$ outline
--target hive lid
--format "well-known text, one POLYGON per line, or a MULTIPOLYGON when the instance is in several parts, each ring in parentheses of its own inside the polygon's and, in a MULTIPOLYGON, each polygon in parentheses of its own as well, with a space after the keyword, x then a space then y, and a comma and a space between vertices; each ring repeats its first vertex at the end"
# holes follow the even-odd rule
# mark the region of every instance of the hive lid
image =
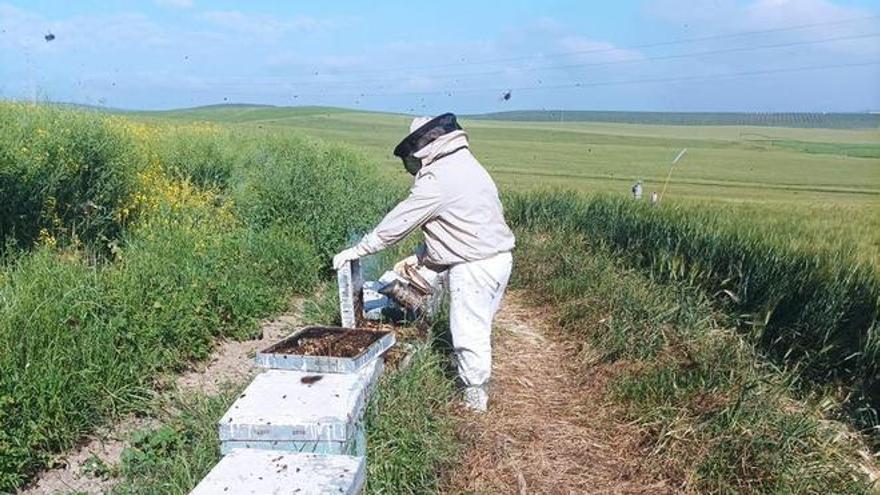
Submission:
POLYGON ((257 376, 219 421, 218 432, 221 441, 237 440, 246 441, 331 441, 344 442, 355 433, 357 421, 362 414, 368 393, 378 378, 384 366, 381 360, 373 360, 355 374, 319 374, 308 372, 281 370, 268 370, 257 376))
POLYGON ((362 292, 363 284, 363 279, 362 272, 359 260, 352 260, 345 263, 337 272, 337 278, 340 308, 340 316, 343 327, 354 328, 358 327, 363 321, 363 296, 362 292))
POLYGON ((190 494, 195 495, 264 494, 281 494, 314 495, 331 493, 353 495, 361 492, 365 481, 365 458, 341 455, 331 455, 292 453, 267 450, 236 450, 225 456, 196 487, 190 494))

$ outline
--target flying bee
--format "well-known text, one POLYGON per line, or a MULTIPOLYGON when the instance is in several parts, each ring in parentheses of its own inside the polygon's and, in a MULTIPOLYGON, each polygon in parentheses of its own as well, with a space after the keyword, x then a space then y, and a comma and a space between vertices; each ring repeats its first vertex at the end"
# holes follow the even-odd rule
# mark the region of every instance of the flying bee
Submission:
POLYGON ((46 42, 50 42, 54 40, 57 37, 52 33, 50 32, 46 34, 45 33, 44 38, 46 42))
POLYGON ((512 92, 511 90, 507 90, 502 94, 501 99, 504 101, 508 101, 510 100, 512 96, 512 92))

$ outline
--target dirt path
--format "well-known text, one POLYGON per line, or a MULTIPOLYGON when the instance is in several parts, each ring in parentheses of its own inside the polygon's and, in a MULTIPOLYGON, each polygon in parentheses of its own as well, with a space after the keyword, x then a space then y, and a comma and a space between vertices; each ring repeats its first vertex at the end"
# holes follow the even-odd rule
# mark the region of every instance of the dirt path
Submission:
MULTIPOLYGON (((32 485, 21 491, 19 495, 40 495, 76 493, 81 494, 104 494, 115 485, 115 479, 92 476, 90 466, 96 458, 109 469, 118 464, 129 437, 135 431, 157 426, 161 420, 148 418, 127 418, 95 434, 89 438, 76 450, 58 458, 54 463, 55 467, 39 474, 32 485)), ((178 394, 201 393, 215 396, 225 384, 244 384, 257 372, 252 360, 254 353, 290 333, 299 322, 301 300, 294 300, 288 312, 273 319, 264 321, 261 327, 261 338, 247 341, 223 341, 218 344, 210 359, 176 378, 175 383, 178 394)))
POLYGON ((611 407, 603 402, 602 393, 609 370, 570 365, 569 352, 542 316, 523 305, 521 293, 513 292, 508 294, 496 320, 493 378, 489 413, 482 415, 466 415, 460 431, 468 447, 462 462, 449 476, 444 493, 508 494, 569 494, 670 493, 675 491, 640 468, 638 448, 639 434, 633 427, 621 424, 614 419, 611 407))

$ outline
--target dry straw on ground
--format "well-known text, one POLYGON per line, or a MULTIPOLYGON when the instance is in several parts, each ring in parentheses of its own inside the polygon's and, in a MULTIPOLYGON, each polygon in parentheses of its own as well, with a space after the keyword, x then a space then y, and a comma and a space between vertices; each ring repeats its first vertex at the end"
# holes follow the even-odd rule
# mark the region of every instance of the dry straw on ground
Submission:
POLYGON ((444 491, 448 493, 509 494, 671 493, 675 490, 640 466, 639 443, 641 436, 637 428, 617 422, 610 405, 604 403, 602 392, 609 370, 576 368, 571 362, 571 351, 565 348, 544 317, 525 307, 521 301, 524 294, 513 292, 508 295, 496 321, 493 378, 489 413, 480 416, 465 413, 460 432, 467 446, 459 465, 447 475, 444 491))

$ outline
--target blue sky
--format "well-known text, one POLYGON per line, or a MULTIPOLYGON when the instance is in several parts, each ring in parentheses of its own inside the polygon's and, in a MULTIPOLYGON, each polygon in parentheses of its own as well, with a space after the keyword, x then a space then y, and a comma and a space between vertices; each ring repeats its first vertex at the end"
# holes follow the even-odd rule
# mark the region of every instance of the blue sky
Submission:
POLYGON ((283 105, 327 105, 428 114, 449 110, 463 113, 523 109, 566 109, 698 111, 880 111, 880 0, 656 0, 601 2, 572 1, 438 2, 380 1, 367 2, 339 1, 236 2, 195 0, 94 1, 0 0, 0 98, 64 101, 121 108, 162 109, 228 102, 244 102, 283 105))

